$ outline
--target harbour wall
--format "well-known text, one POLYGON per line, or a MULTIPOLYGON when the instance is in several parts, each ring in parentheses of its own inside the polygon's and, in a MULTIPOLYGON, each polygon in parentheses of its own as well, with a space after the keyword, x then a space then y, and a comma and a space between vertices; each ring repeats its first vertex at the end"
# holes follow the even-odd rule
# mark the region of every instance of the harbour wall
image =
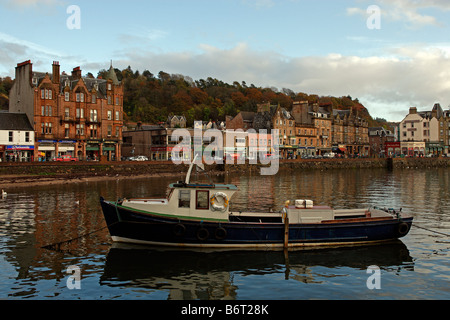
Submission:
MULTIPOLYGON (((174 165, 171 161, 161 162, 133 162, 82 162, 60 163, 53 162, 43 163, 39 162, 29 163, 0 163, 0 179, 15 176, 33 176, 47 178, 64 176, 67 179, 81 177, 98 176, 121 176, 183 174, 187 173, 188 165, 174 165)), ((398 169, 405 169, 446 168, 450 167, 450 158, 401 158, 389 159, 381 158, 377 159, 365 158, 360 159, 330 159, 298 160, 281 160, 279 164, 279 171, 308 170, 316 169, 320 170, 339 169, 366 169, 375 168, 398 169)), ((250 172, 259 173, 262 165, 260 164, 247 164, 218 164, 205 166, 207 171, 230 173, 241 173, 250 172)))

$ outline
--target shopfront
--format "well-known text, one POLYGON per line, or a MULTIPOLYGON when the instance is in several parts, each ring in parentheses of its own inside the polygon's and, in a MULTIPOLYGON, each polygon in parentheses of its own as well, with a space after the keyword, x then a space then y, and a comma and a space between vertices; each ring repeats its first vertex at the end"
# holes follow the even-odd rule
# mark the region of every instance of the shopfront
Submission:
POLYGON ((67 155, 69 155, 73 157, 76 157, 75 150, 76 141, 72 140, 60 140, 58 143, 58 156, 67 155))
POLYGON ((102 151, 103 155, 107 161, 115 161, 116 159, 116 146, 117 142, 115 141, 111 141, 105 140, 102 147, 102 151))
POLYGON ((385 142, 385 155, 390 158, 394 157, 398 157, 400 156, 402 152, 401 147, 401 143, 399 142, 385 142))
POLYGON ((443 154, 445 149, 445 146, 443 142, 426 142, 425 149, 425 153, 426 155, 430 155, 439 156, 443 154))
POLYGON ((15 162, 29 162, 34 160, 34 146, 18 145, 15 145, 11 146, 6 146, 6 156, 5 154, 6 161, 15 162))
POLYGON ((56 145, 57 141, 55 140, 38 140, 38 148, 37 161, 50 161, 57 156, 56 153, 56 145))
POLYGON ((87 141, 86 150, 86 160, 91 161, 99 161, 100 159, 100 140, 89 140, 87 141))

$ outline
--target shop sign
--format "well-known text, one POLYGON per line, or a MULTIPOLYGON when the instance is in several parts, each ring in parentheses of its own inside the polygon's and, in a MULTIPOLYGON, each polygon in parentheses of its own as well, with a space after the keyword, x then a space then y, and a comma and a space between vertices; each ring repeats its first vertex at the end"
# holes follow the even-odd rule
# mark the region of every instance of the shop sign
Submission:
POLYGON ((34 146, 25 146, 16 145, 12 146, 7 146, 7 150, 12 150, 23 151, 34 150, 34 146))
POLYGON ((54 140, 38 140, 39 143, 55 143, 58 141, 54 140))

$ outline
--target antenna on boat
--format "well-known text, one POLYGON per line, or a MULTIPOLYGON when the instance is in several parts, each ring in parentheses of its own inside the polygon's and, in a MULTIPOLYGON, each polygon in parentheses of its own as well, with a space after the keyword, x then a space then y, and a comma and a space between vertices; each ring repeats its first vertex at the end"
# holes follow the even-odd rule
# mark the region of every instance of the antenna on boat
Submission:
POLYGON ((202 164, 201 160, 197 161, 198 154, 197 153, 194 157, 193 161, 191 163, 188 171, 186 176, 185 183, 188 184, 190 183, 190 178, 194 165, 196 165, 203 170, 205 170, 204 167, 203 162, 202 164))

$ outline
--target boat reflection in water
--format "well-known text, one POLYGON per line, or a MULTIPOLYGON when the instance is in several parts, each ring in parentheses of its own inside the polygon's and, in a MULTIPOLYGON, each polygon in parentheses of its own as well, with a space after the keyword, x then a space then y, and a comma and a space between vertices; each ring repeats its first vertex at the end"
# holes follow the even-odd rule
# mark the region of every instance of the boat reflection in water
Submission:
MULTIPOLYGON (((300 284, 322 283, 330 279, 330 272, 325 279, 318 270, 322 268, 326 268, 341 273, 343 269, 348 268, 365 271, 370 265, 376 265, 382 270, 404 270, 413 271, 413 261, 407 248, 399 239, 390 243, 360 247, 293 251, 229 251, 224 249, 213 251, 209 249, 183 249, 160 247, 151 247, 120 243, 113 243, 107 256, 104 271, 100 279, 100 284, 112 287, 127 287, 135 289, 157 290, 166 292, 168 300, 188 300, 195 299, 206 300, 229 299, 233 300, 238 299, 237 294, 240 288, 241 279, 250 276, 267 276, 264 280, 270 279, 271 275, 275 275, 278 282, 281 278, 300 284)), ((274 295, 278 300, 280 295, 274 295)))

